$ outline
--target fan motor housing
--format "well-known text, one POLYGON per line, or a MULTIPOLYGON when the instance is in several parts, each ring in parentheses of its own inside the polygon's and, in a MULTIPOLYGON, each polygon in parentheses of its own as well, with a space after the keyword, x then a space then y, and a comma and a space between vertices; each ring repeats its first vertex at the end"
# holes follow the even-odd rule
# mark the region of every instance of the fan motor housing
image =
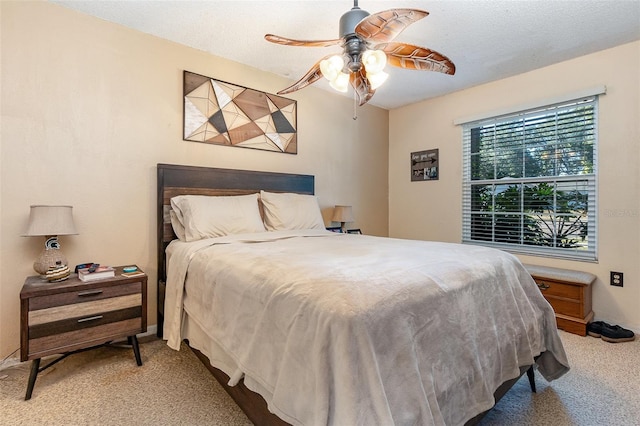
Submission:
POLYGON ((342 38, 347 35, 355 33, 355 29, 358 23, 363 19, 370 15, 370 13, 356 6, 349 11, 342 15, 340 19, 339 26, 339 37, 342 38))
POLYGON ((352 34, 345 37, 344 47, 345 53, 349 58, 349 63, 348 61, 347 68, 352 72, 359 72, 362 66, 361 59, 362 52, 366 49, 366 45, 356 34, 352 34))

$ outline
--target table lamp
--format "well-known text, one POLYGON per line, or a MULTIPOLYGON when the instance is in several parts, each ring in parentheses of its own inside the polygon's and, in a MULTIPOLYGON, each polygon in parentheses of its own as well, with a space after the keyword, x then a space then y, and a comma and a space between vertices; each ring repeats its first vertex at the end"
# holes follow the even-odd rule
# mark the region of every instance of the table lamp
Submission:
POLYGON ((50 205, 32 205, 30 208, 30 215, 27 230, 23 236, 46 236, 45 247, 38 258, 34 262, 33 266, 35 271, 41 275, 45 275, 53 267, 68 266, 68 261, 61 251, 58 239, 58 235, 77 235, 72 213, 72 206, 50 205))
POLYGON ((346 230, 345 223, 347 222, 351 222, 355 221, 354 214, 353 216, 352 206, 336 205, 333 212, 332 221, 341 223, 341 232, 346 234, 346 230))

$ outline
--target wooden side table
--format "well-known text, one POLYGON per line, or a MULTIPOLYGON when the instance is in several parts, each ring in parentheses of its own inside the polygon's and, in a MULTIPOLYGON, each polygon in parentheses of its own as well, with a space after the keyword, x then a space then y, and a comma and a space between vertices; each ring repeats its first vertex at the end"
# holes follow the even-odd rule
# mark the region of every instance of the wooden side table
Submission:
POLYGON ((123 276, 122 266, 116 267, 115 276, 88 282, 84 282, 78 279, 76 274, 72 274, 68 280, 56 283, 49 283, 36 276, 27 277, 20 294, 21 304, 21 361, 32 360, 31 372, 26 393, 25 400, 30 399, 38 374, 69 355, 103 345, 118 339, 127 338, 128 343, 132 346, 137 365, 142 365, 136 334, 145 332, 147 327, 147 275, 143 273, 134 277, 123 276), (62 355, 41 368, 40 364, 41 358, 56 354, 62 355))
POLYGON ((592 296, 591 285, 596 278, 593 274, 586 272, 532 265, 524 265, 535 281, 546 300, 551 304, 554 309, 558 328, 586 337, 587 324, 592 321, 594 314, 592 310, 592 296))

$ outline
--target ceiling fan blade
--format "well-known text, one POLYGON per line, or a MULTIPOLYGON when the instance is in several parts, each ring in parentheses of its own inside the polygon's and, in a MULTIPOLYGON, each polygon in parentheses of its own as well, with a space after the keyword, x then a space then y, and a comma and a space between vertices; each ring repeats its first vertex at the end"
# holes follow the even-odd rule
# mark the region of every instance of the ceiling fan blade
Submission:
POLYGON ((329 58, 332 55, 327 55, 316 63, 302 78, 292 85, 278 92, 279 95, 286 94, 302 89, 315 82, 323 76, 323 75, 320 69, 320 62, 325 59, 329 58))
POLYGON ((371 88, 365 72, 363 67, 360 71, 356 72, 352 72, 350 75, 350 83, 354 89, 359 101, 359 106, 366 104, 373 96, 375 94, 375 90, 371 88))
POLYGON ((271 34, 266 34, 264 38, 268 41, 274 43, 282 45, 294 46, 315 47, 323 47, 337 45, 341 44, 343 41, 342 39, 324 40, 318 40, 314 41, 310 40, 296 40, 283 37, 271 34))
POLYGON ((392 40, 411 24, 427 16, 429 13, 425 11, 417 9, 392 9, 370 15, 359 22, 354 31, 367 41, 378 43, 388 42, 392 40))
POLYGON ((435 51, 414 45, 402 43, 384 43, 376 46, 376 48, 384 51, 387 55, 388 64, 394 66, 408 69, 434 71, 452 75, 455 74, 455 66, 451 60, 445 56, 435 51))

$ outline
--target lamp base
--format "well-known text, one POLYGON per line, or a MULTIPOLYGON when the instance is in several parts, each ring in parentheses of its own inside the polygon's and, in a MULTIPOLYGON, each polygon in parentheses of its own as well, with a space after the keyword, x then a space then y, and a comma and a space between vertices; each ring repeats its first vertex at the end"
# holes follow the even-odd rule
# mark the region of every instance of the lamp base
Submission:
POLYGON ((37 273, 44 276, 51 267, 67 266, 68 262, 66 258, 59 247, 57 237, 51 237, 46 240, 45 248, 34 262, 33 267, 37 273))

